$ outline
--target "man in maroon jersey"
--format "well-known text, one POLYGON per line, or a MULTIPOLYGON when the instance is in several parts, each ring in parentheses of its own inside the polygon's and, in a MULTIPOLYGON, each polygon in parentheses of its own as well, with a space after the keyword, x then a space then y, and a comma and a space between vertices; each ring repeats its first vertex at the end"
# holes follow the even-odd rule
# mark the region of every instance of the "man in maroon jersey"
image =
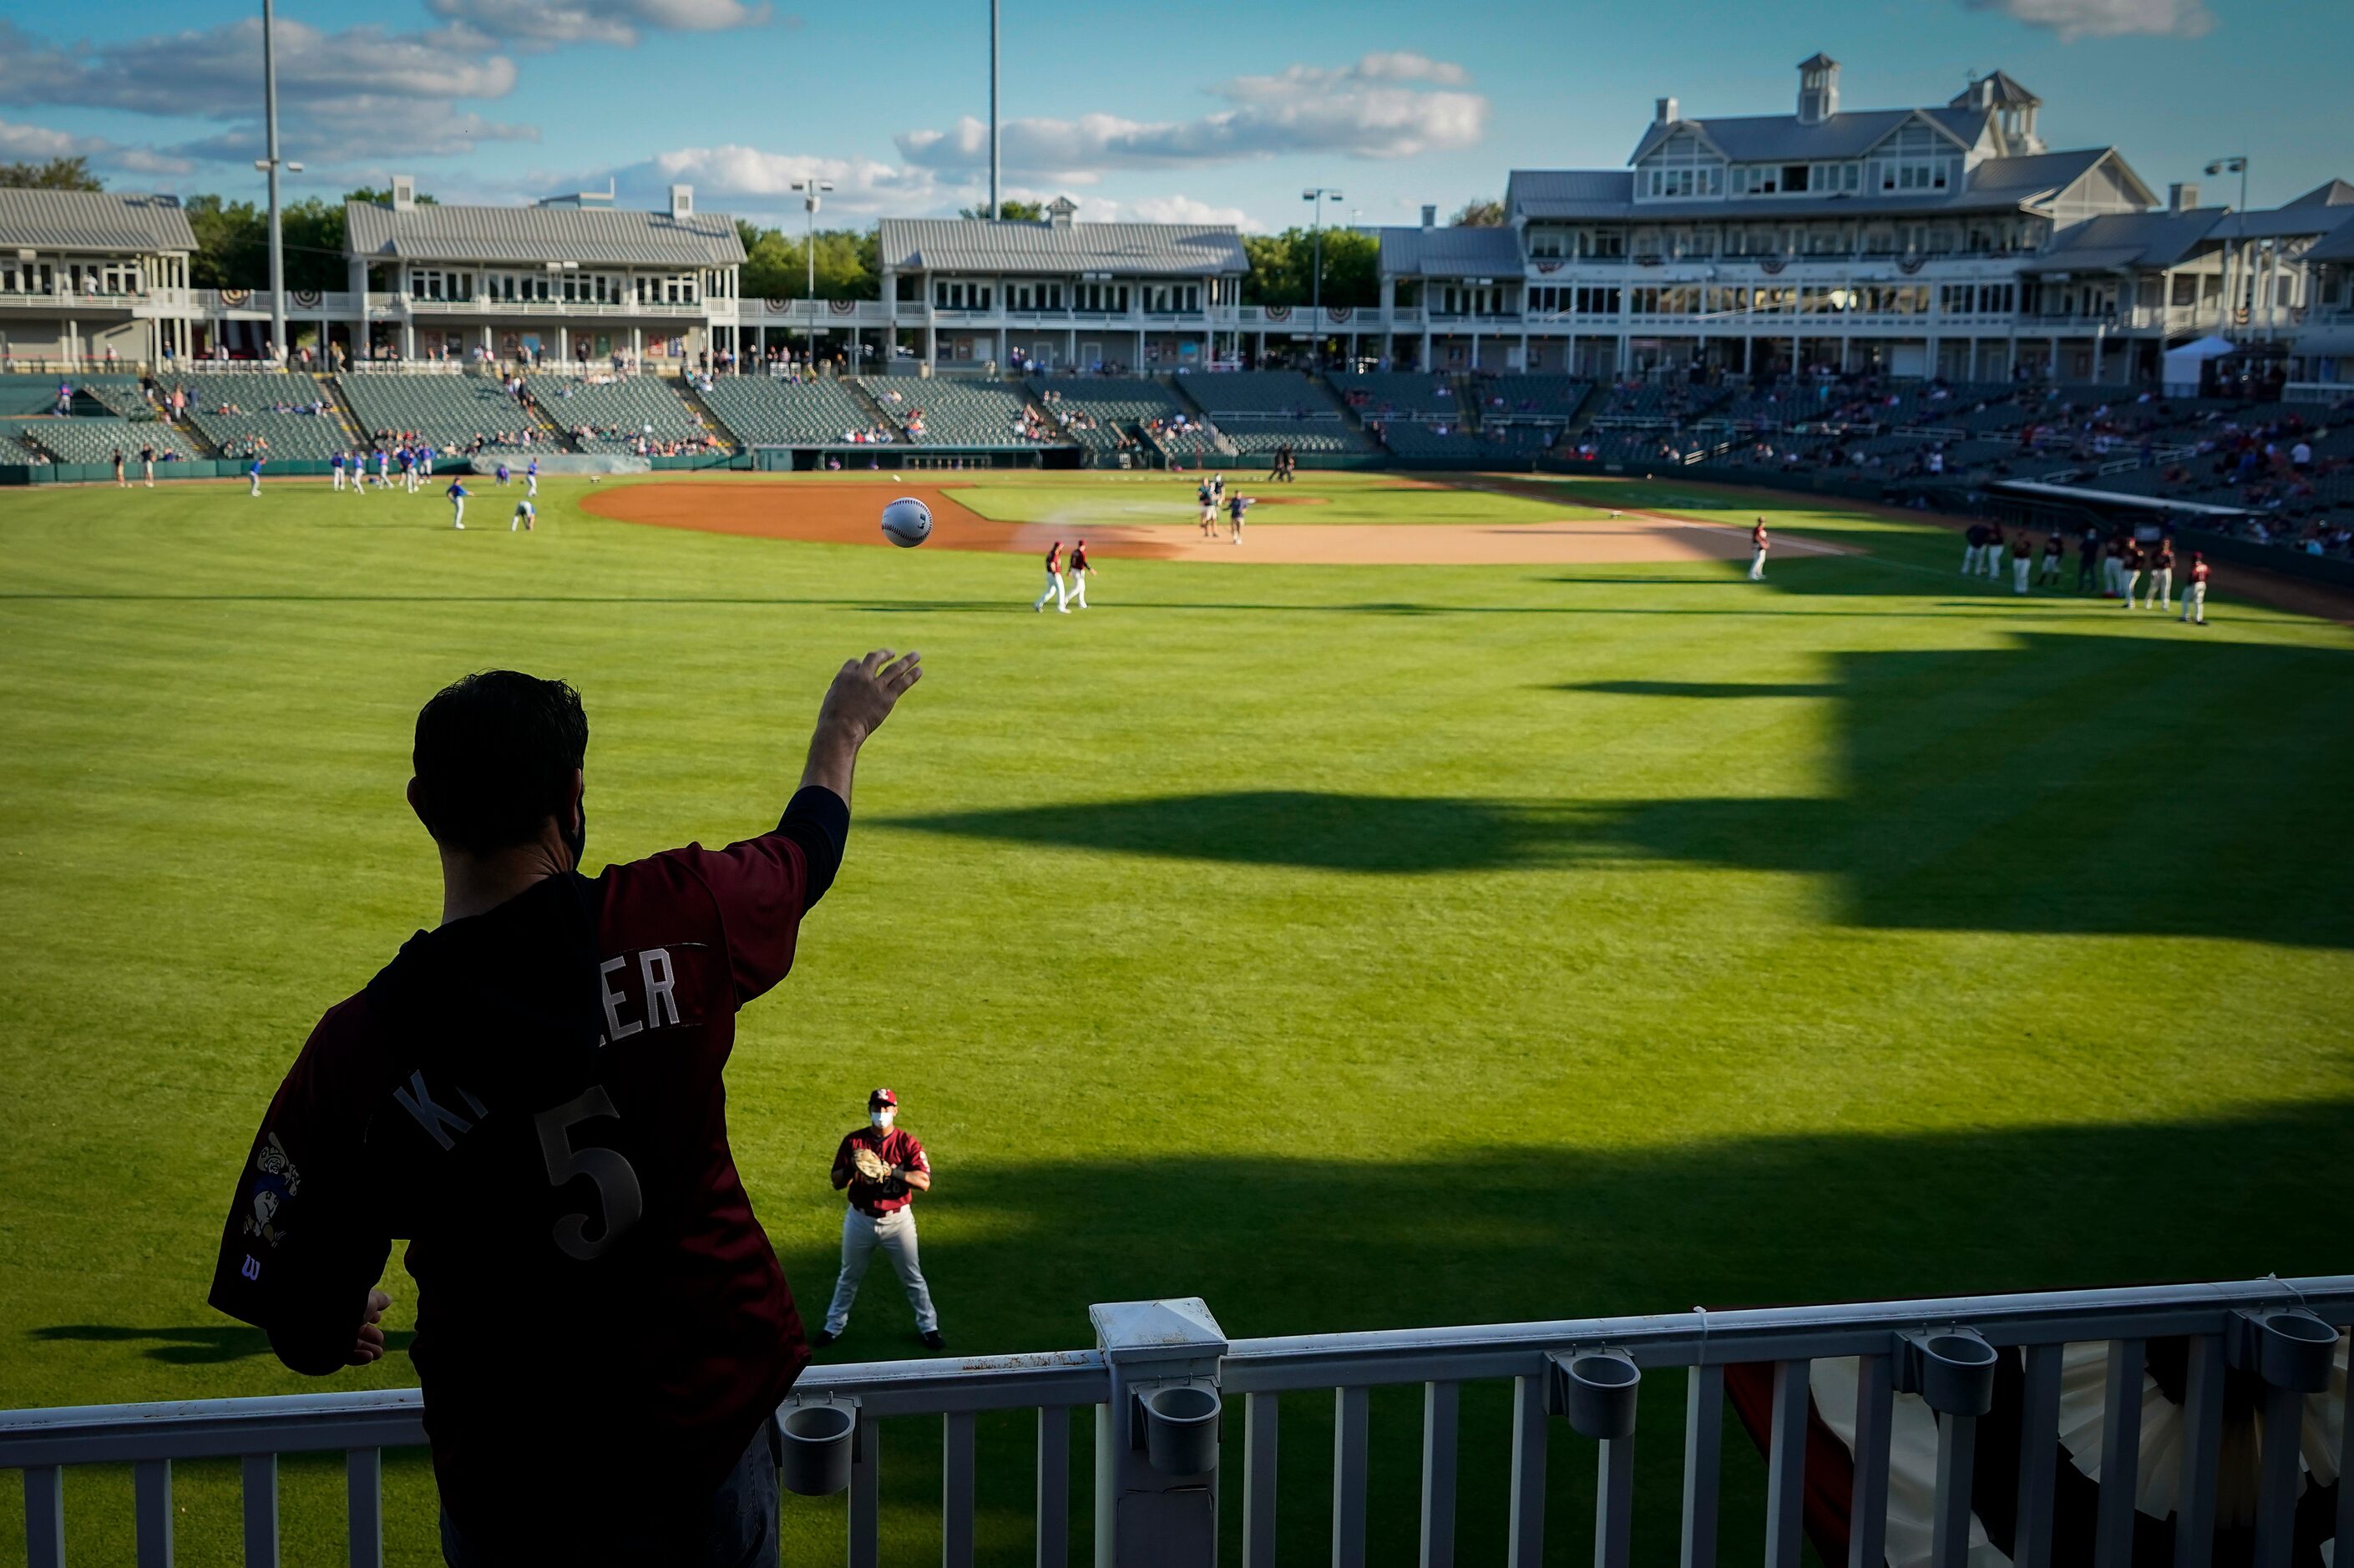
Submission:
POLYGON ((812 1341, 819 1348, 841 1337, 874 1251, 880 1248, 889 1259, 909 1300, 920 1336, 928 1349, 945 1349, 938 1317, 919 1266, 913 1193, 931 1190, 932 1171, 922 1144, 895 1124, 898 1103, 895 1093, 886 1087, 873 1090, 868 1102, 869 1126, 852 1130, 840 1143, 832 1168, 832 1187, 846 1193, 842 1268, 824 1324, 812 1341))
POLYGON ((445 890, 440 927, 415 936, 365 989, 324 1015, 276 1094, 238 1181, 209 1298, 216 1308, 264 1329, 285 1364, 313 1376, 380 1358, 387 1294, 376 1287, 394 1236, 410 1239, 405 1265, 419 1284, 415 1361, 441 1498, 443 1554, 457 1568, 510 1563, 737 1564, 777 1556, 777 1484, 772 1414, 809 1356, 790 1289, 731 1160, 721 1085, 737 1011, 786 976, 801 917, 832 883, 846 840, 853 769, 860 747, 921 673, 917 657, 881 652, 843 665, 823 700, 800 787, 775 830, 713 852, 695 844, 580 875, 587 720, 572 687, 508 671, 471 675, 436 695, 419 715, 408 800, 438 845, 445 890))

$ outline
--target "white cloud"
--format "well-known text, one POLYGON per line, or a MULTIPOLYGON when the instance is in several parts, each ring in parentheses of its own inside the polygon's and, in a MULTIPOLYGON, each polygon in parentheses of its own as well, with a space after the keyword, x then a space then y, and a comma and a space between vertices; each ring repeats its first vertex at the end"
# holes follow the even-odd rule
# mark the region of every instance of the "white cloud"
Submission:
POLYGON ((748 5, 739 0, 428 0, 432 13, 448 20, 474 27, 493 37, 542 48, 583 41, 633 46, 642 29, 707 32, 764 25, 773 14, 768 0, 748 5))
MULTIPOLYGON (((1370 53, 1350 67, 1292 67, 1278 75, 1234 78, 1211 90, 1231 106, 1193 120, 1147 122, 1100 111, 1074 119, 1028 118, 1006 122, 1001 129, 1001 161, 1006 168, 1051 175, 1063 183, 1083 183, 1108 169, 1169 167, 1255 159, 1291 153, 1321 152, 1370 159, 1391 159, 1472 147, 1483 136, 1489 104, 1484 95, 1459 90, 1470 81, 1463 68, 1407 52, 1370 53)), ((987 126, 967 116, 948 130, 916 130, 896 137, 902 156, 912 164, 962 175, 987 165, 987 126)))
POLYGON ((720 146, 675 149, 613 172, 616 188, 627 197, 657 200, 670 183, 694 185, 699 207, 719 206, 746 214, 800 214, 801 196, 790 188, 797 180, 830 181, 836 189, 823 195, 819 218, 822 226, 831 215, 866 216, 928 207, 945 195, 929 171, 897 167, 870 159, 778 153, 734 143, 720 146))
POLYGON ((125 145, 101 137, 79 135, 36 125, 15 123, 0 119, 0 160, 40 162, 64 157, 82 157, 99 170, 146 175, 175 175, 187 173, 195 166, 189 159, 163 154, 147 147, 125 145))
POLYGON ((1230 225, 1247 232, 1263 232, 1266 227, 1239 207, 1216 206, 1181 195, 1141 198, 1127 204, 1129 217, 1139 222, 1230 225))
MULTIPOLYGON (((482 35, 462 26, 408 34, 366 26, 331 34, 291 17, 279 20, 275 37, 283 154, 323 167, 360 158, 461 154, 482 141, 536 140, 535 128, 495 122, 457 108, 458 101, 504 99, 516 85, 517 67, 482 35)), ((0 20, 0 103, 96 108, 220 122, 217 134, 158 152, 122 151, 122 159, 247 161, 260 152, 261 55, 259 19, 250 17, 220 26, 107 43, 59 47, 0 20)))
POLYGON ((2024 23, 2054 30, 2064 42, 2083 37, 2147 36, 2197 38, 2211 31, 2216 20, 2202 0, 1965 0, 1971 9, 1996 9, 2024 23))

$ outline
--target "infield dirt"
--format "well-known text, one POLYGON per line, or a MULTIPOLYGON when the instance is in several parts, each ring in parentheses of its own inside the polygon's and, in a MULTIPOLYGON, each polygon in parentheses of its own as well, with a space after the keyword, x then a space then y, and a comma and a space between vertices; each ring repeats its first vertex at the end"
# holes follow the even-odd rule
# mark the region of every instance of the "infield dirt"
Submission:
MULTIPOLYGON (((910 495, 928 503, 936 520, 930 545, 952 550, 1043 555, 1053 540, 1084 535, 1099 555, 1153 559, 1254 560, 1271 564, 1418 565, 1649 564, 1746 557, 1750 545, 1746 530, 1644 511, 1598 522, 1565 514, 1559 521, 1509 524, 1293 524, 1251 518, 1239 547, 1229 542, 1223 518, 1214 537, 1202 535, 1182 492, 1172 492, 1170 524, 1010 523, 982 517, 957 499, 961 487, 873 482, 768 482, 748 479, 719 482, 656 482, 617 487, 585 498, 583 510, 619 522, 809 542, 883 546, 878 515, 886 499, 910 495)), ((1782 538, 1776 550, 1808 554, 1853 553, 1820 541, 1782 538)), ((1313 504, 1320 498, 1269 496, 1262 505, 1313 504)))

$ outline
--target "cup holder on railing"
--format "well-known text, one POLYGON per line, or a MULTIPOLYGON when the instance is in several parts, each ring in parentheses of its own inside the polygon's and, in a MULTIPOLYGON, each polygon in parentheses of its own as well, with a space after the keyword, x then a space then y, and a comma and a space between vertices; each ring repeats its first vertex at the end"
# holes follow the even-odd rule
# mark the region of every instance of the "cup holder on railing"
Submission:
POLYGON ((1631 1358, 1621 1352, 1597 1350, 1550 1354, 1551 1412, 1564 1415, 1578 1435, 1598 1440, 1614 1440, 1630 1437, 1635 1432, 1641 1372, 1631 1358))
POLYGON ((1197 1476, 1216 1469, 1218 1462, 1218 1435, 1222 1404, 1215 1389, 1197 1383, 1175 1383, 1154 1388, 1140 1395, 1148 1461, 1154 1470, 1172 1476, 1197 1476))
POLYGON ((1920 1394, 1933 1411, 1945 1414, 1976 1416, 1987 1414, 1992 1404, 1998 1351, 1975 1330, 1959 1327, 1903 1335, 1900 1358, 1899 1390, 1920 1394))
POLYGON ((2322 1392, 2327 1387, 2339 1330, 2304 1308, 2283 1308, 2234 1314, 2232 1332, 2227 1340, 2233 1366, 2254 1372, 2271 1387, 2307 1393, 2322 1392))
POLYGON ((846 1490, 850 1482, 857 1411, 849 1404, 811 1403, 787 1406, 780 1418, 782 1485, 789 1490, 801 1496, 828 1496, 846 1490))

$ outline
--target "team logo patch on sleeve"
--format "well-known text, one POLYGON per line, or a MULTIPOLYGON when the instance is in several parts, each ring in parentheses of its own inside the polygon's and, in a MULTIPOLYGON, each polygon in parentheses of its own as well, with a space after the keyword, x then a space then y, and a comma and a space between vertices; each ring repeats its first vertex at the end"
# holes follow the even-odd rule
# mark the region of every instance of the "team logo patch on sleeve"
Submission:
POLYGON ((288 1201, 298 1193, 302 1181, 298 1169, 287 1155, 274 1132, 270 1134, 256 1156, 257 1175, 242 1230, 245 1235, 258 1237, 274 1249, 289 1234, 281 1217, 288 1201))

